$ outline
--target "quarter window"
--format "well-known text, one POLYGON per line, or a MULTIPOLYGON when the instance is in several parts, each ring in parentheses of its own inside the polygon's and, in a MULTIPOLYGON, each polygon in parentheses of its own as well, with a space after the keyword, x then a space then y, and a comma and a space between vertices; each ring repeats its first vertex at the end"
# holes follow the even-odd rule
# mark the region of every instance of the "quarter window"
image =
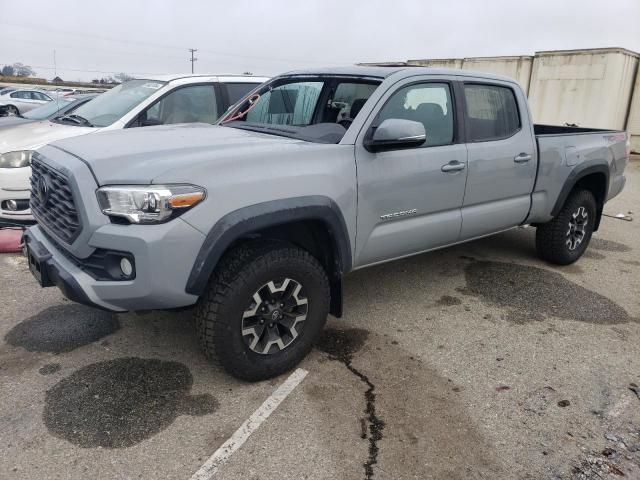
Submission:
POLYGON ((512 89, 495 85, 473 84, 465 84, 464 90, 466 105, 466 112, 467 134, 469 141, 476 142, 495 140, 507 138, 516 133, 520 128, 520 122, 516 100, 512 89))
POLYGON ((422 147, 452 144, 454 135, 454 118, 449 84, 439 83, 424 83, 411 85, 403 88, 394 93, 378 114, 377 125, 387 119, 403 119, 415 121, 422 123, 425 129, 427 138, 422 147))
POLYGON ((237 102, 252 90, 260 84, 254 83, 229 83, 225 84, 227 91, 230 106, 233 105, 237 102))

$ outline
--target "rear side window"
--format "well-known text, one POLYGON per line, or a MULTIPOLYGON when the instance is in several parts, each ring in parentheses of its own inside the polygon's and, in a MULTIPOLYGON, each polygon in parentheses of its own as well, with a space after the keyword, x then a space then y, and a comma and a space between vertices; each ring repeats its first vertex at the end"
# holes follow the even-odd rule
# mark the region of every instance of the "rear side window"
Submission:
POLYGON ((393 94, 378 114, 376 123, 378 124, 387 119, 403 119, 415 121, 422 123, 425 129, 427 139, 422 146, 425 147, 452 144, 454 134, 454 117, 452 109, 451 92, 448 84, 440 83, 415 84, 402 88, 393 94))
POLYGON ((516 100, 513 90, 507 87, 479 84, 465 84, 464 89, 466 108, 467 137, 470 142, 476 142, 496 140, 507 138, 516 133, 521 128, 516 100))
POLYGON ((246 95, 248 93, 260 84, 254 83, 227 83, 225 85, 227 90, 229 105, 233 105, 246 95))

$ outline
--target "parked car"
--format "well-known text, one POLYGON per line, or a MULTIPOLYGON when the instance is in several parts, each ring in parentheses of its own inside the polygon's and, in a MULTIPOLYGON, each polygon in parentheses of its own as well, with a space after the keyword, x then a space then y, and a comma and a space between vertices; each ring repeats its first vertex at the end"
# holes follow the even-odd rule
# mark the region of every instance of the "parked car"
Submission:
POLYGON ((0 90, 0 95, 2 95, 17 90, 17 88, 13 87, 1 87, 0 90))
POLYGON ((166 76, 161 78, 132 80, 117 86, 69 114, 44 122, 16 126, 3 131, 0 137, 0 219, 10 220, 33 221, 33 216, 28 208, 30 167, 29 162, 34 150, 54 140, 105 131, 164 124, 201 122, 214 123, 227 108, 267 79, 263 77, 245 76, 215 76, 192 75, 188 76, 166 76))
POLYGON ((81 94, 77 95, 60 97, 30 111, 23 115, 17 116, 0 117, 0 129, 4 129, 18 125, 44 120, 51 120, 61 115, 72 112, 75 109, 97 96, 97 94, 81 94))
POLYGON ((349 271, 479 238, 526 224, 537 226, 536 248, 542 260, 565 265, 580 259, 600 222, 604 203, 622 191, 630 150, 629 136, 623 131, 533 125, 524 92, 514 80, 501 76, 447 69, 356 67, 291 73, 277 77, 243 99, 216 125, 169 126, 107 133, 55 142, 38 150, 32 161, 32 209, 39 222, 25 233, 30 269, 43 287, 57 285, 71 300, 115 311, 176 308, 194 305, 199 340, 206 354, 217 359, 231 375, 250 380, 269 378, 294 367, 309 351, 322 330, 328 313, 340 317, 343 309, 343 276, 349 271))
POLYGON ((9 115, 20 115, 53 100, 53 97, 42 91, 35 89, 20 89, 0 94, 0 114, 9 115))

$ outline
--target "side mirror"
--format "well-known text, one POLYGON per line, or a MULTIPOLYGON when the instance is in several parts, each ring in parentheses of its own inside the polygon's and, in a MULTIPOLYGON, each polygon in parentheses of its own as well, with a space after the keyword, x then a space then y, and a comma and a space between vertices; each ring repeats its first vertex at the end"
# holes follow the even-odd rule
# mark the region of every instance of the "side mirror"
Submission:
POLYGON ((370 137, 364 141, 364 145, 367 150, 373 152, 392 149, 407 148, 416 147, 422 145, 426 140, 426 132, 423 124, 415 121, 403 119, 386 119, 375 129, 370 137))

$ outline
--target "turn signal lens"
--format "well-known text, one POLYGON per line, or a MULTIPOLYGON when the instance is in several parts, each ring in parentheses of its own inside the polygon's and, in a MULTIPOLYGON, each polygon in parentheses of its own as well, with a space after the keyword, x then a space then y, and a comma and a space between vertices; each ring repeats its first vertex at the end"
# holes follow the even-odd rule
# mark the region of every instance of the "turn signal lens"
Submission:
POLYGON ((189 208, 194 206, 204 199, 205 195, 203 191, 199 191, 197 192, 180 194, 174 195, 168 199, 168 203, 171 209, 189 208))

